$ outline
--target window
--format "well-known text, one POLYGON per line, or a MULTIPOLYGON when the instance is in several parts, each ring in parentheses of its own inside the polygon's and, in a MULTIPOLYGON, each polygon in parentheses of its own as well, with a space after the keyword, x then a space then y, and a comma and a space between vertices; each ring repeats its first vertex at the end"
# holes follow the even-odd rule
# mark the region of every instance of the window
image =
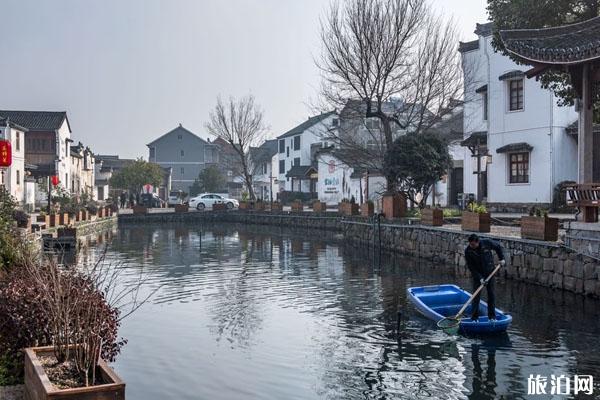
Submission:
POLYGON ((267 163, 263 163, 262 166, 262 174, 267 174, 267 163))
POLYGON ((154 160, 156 156, 155 154, 156 152, 154 147, 151 147, 149 150, 149 158, 152 160, 154 160))
POLYGON ((184 157, 184 153, 185 155, 184 150, 180 150, 180 153, 181 157, 184 157))
POLYGON ((486 121, 488 120, 488 95, 487 91, 486 91, 482 93, 483 109, 483 120, 486 121))
POLYGON ((181 167, 180 170, 181 175, 184 175, 185 174, 185 170, 184 167, 181 167))
POLYGON ((20 185, 20 179, 21 181, 20 174, 20 170, 16 170, 16 184, 19 185, 20 185))
POLYGON ((380 120, 376 118, 369 118, 365 120, 365 125, 367 129, 372 130, 376 129, 380 129, 380 120))
POLYGON ((178 135, 178 140, 182 140, 182 135, 178 135))
POLYGON ((337 127, 339 124, 339 119, 337 118, 333 118, 332 121, 332 127, 337 127))
POLYGON ((280 160, 279 163, 279 174, 284 174, 285 172, 285 160, 280 160))
POLYGON ((300 159, 301 158, 297 157, 295 158, 294 159, 294 164, 292 165, 296 166, 299 166, 300 164, 300 159))
POLYGON ((295 136, 293 140, 293 149, 296 150, 300 150, 300 144, 301 138, 298 134, 298 136, 295 136))
POLYGON ((285 140, 279 140, 279 153, 284 153, 285 151, 285 140))
POLYGON ((289 145, 286 149, 286 157, 289 157, 289 149, 290 151, 289 147, 289 145))
POLYGON ((529 183, 529 152, 524 152, 522 153, 513 153, 509 154, 509 183, 529 183))
POLYGON ((20 151, 20 132, 16 132, 16 151, 20 151))
POLYGON ((523 79, 516 80, 512 80, 508 81, 509 89, 509 111, 517 111, 523 109, 523 79))

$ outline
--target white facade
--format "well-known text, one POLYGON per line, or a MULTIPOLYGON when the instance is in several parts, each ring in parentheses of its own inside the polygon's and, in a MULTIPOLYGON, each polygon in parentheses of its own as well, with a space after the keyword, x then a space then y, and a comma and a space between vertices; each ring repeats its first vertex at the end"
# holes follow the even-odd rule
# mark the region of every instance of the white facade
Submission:
POLYGON ((254 174, 253 175, 254 188, 257 198, 267 201, 276 200, 276 196, 278 188, 276 181, 276 175, 274 175, 274 171, 276 171, 278 160, 277 153, 268 160, 258 163, 258 165, 253 165, 254 174))
POLYGON ((331 112, 310 118, 306 121, 295 128, 278 137, 277 159, 278 163, 276 169, 276 173, 279 191, 311 192, 310 181, 307 179, 303 180, 293 179, 286 176, 293 166, 311 166, 313 161, 311 151, 311 145, 316 144, 324 144, 323 137, 327 129, 332 129, 333 121, 338 118, 335 113, 331 112))
MULTIPOLYGON (((482 159, 483 168, 487 168, 487 203, 502 204, 552 203, 555 185, 566 180, 577 180, 577 140, 566 132, 566 128, 578 118, 574 107, 558 107, 556 98, 550 90, 542 89, 539 82, 534 79, 527 79, 523 73, 530 67, 518 65, 507 57, 493 50, 490 25, 478 25, 476 41, 461 44, 462 61, 465 72, 464 138, 468 138, 474 132, 487 132, 487 146, 489 157, 482 159)), ((477 193, 476 159, 472 157, 468 148, 464 148, 464 193, 477 193)))
POLYGON ((16 127, 13 124, 4 122, 3 126, 0 122, 0 139, 10 141, 12 150, 12 163, 10 167, 4 170, 3 174, 0 174, 0 185, 4 184, 7 190, 16 200, 21 205, 25 204, 26 200, 25 167, 25 146, 24 129, 16 127))
POLYGON ((65 117, 60 128, 56 132, 57 147, 56 154, 57 152, 56 170, 60 181, 59 185, 68 190, 71 176, 71 170, 70 149, 72 141, 71 138, 71 131, 67 119, 65 117))

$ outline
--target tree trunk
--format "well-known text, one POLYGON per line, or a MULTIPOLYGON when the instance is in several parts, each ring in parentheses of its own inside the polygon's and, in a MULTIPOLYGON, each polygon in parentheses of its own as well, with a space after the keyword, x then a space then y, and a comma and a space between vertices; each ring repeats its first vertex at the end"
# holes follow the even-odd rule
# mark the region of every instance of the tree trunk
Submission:
MULTIPOLYGON (((383 126, 384 133, 386 146, 386 152, 392 147, 393 143, 393 139, 391 126, 389 118, 383 113, 379 113, 379 118, 383 126)), ((386 178, 386 188, 388 193, 397 193, 397 184, 396 179, 391 177, 384 171, 384 175, 386 178)))
POLYGON ((253 188, 252 181, 252 177, 250 173, 249 174, 248 166, 244 155, 241 157, 242 161, 242 170, 244 177, 245 182, 248 189, 249 198, 252 202, 256 200, 256 196, 253 188))

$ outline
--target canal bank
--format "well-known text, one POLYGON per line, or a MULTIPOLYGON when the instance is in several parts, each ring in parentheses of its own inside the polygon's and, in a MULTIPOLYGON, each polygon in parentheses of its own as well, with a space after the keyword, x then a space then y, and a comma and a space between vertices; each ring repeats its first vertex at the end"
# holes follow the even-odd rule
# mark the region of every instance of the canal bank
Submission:
MULTIPOLYGON (((468 273, 463 253, 469 232, 442 227, 431 227, 409 223, 408 220, 389 221, 355 217, 350 218, 336 215, 305 213, 229 212, 190 212, 188 213, 152 213, 144 215, 121 214, 117 217, 119 225, 155 223, 190 223, 194 224, 222 222, 244 224, 289 227, 332 232, 341 234, 344 240, 360 246, 421 258, 453 268, 456 273, 464 276, 468 273)), ((501 272, 508 278, 593 297, 600 298, 600 264, 597 259, 579 253, 559 243, 536 241, 490 234, 486 236, 499 241, 505 249, 508 261, 507 267, 501 272)))

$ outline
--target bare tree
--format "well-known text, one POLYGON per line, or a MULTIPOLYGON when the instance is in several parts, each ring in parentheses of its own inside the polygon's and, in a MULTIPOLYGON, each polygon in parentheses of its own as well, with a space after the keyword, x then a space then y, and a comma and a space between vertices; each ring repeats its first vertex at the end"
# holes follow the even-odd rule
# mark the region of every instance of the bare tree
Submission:
POLYGON ((250 200, 256 199, 252 183, 252 176, 250 168, 249 151, 250 146, 260 142, 266 130, 266 127, 263 121, 263 112, 256 103, 253 95, 248 95, 236 100, 231 96, 228 103, 224 104, 220 97, 217 100, 217 104, 212 112, 210 112, 210 121, 205 125, 209 133, 228 142, 239 156, 244 180, 248 189, 250 200))
MULTIPOLYGON (((452 21, 444 22, 441 17, 434 14, 424 0, 349 0, 333 3, 326 18, 321 23, 322 56, 316 62, 322 73, 322 99, 328 107, 340 110, 340 127, 328 130, 327 139, 335 144, 343 161, 353 166, 378 172, 385 176, 383 165, 385 154, 399 134, 424 132, 450 110, 451 100, 459 97, 462 86, 460 61, 456 49, 458 42, 452 21)), ((396 181, 387 179, 388 191, 397 191, 396 181)))

